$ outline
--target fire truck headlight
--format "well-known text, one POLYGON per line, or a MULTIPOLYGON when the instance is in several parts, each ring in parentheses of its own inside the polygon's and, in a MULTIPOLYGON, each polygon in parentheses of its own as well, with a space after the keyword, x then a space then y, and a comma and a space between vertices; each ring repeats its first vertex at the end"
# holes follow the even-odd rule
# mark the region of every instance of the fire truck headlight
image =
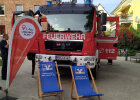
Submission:
POLYGON ((85 57, 84 60, 85 61, 94 61, 94 58, 89 57, 85 57))

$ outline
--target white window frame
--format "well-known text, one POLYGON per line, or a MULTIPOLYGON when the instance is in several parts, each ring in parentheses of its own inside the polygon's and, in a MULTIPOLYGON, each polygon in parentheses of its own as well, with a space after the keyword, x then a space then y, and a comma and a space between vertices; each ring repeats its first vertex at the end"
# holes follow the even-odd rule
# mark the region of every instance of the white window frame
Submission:
MULTIPOLYGON (((39 5, 34 5, 34 13, 35 11, 35 6, 41 6, 39 5)), ((37 14, 36 16, 38 16, 37 14)))
MULTIPOLYGON (((21 6, 22 10, 20 11, 23 11, 23 5, 21 4, 16 4, 16 11, 18 11, 17 8, 17 6, 21 6)), ((17 16, 23 16, 23 14, 19 15, 17 16)))
POLYGON ((35 11, 35 7, 38 6, 40 7, 40 5, 34 5, 34 13, 35 11))

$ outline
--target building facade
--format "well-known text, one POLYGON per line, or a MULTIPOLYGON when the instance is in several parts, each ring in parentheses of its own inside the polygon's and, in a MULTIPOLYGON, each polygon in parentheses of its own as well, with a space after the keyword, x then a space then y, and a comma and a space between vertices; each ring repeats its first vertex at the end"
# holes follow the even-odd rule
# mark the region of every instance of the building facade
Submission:
POLYGON ((116 15, 114 16, 119 16, 120 18, 120 24, 124 24, 124 25, 128 26, 132 25, 135 29, 139 30, 140 22, 140 12, 139 14, 140 6, 140 0, 122 0, 120 4, 113 10, 111 14, 116 15))
POLYGON ((107 17, 110 17, 109 13, 107 12, 103 6, 99 3, 97 7, 96 5, 96 7, 98 11, 102 11, 107 14, 107 17))
POLYGON ((38 10, 38 9, 40 5, 44 5, 46 3, 45 0, 0 0, 0 35, 2 35, 4 33, 10 34, 11 32, 12 27, 11 29, 12 12, 15 11, 28 11, 30 9, 34 11, 38 10))

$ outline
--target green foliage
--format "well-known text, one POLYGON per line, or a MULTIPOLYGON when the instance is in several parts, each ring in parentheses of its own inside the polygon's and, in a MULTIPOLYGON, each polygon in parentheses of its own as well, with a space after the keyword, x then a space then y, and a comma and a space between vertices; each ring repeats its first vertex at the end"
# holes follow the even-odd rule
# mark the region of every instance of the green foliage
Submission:
POLYGON ((130 31, 133 32, 134 32, 134 35, 133 46, 130 48, 136 50, 140 50, 140 34, 136 31, 138 30, 135 30, 131 25, 130 27, 130 31))
POLYGON ((119 41, 118 48, 121 49, 126 49, 127 47, 128 51, 128 55, 130 56, 134 56, 136 53, 140 52, 140 34, 136 31, 138 30, 135 30, 131 25, 128 29, 128 27, 120 27, 119 34, 119 41), (133 35, 130 35, 131 34, 133 35))
POLYGON ((128 56, 133 56, 137 54, 135 53, 140 53, 140 49, 139 51, 137 50, 128 50, 128 56))
POLYGON ((140 50, 140 38, 138 37, 134 37, 133 45, 132 49, 140 50))
POLYGON ((134 32, 134 36, 140 38, 140 34, 136 31, 138 30, 135 30, 131 25, 130 27, 130 31, 133 32, 134 32))
POLYGON ((109 37, 110 35, 111 37, 112 31, 111 30, 107 30, 105 33, 105 36, 109 37))
POLYGON ((127 49, 125 48, 129 49, 132 45, 134 37, 134 33, 130 31, 130 29, 129 28, 124 26, 120 26, 119 33, 119 41, 118 48, 121 49, 127 49))
POLYGON ((131 11, 130 14, 133 14, 133 11, 131 11))
POLYGON ((136 33, 138 32, 131 26, 130 27, 130 31, 136 33))

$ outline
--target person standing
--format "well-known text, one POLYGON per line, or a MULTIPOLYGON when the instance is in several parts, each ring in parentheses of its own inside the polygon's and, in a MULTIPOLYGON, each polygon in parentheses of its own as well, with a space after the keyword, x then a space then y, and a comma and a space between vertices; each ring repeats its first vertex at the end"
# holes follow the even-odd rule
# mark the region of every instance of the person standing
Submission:
POLYGON ((32 61, 32 78, 34 78, 35 66, 35 53, 28 53, 27 55, 27 59, 32 61))
POLYGON ((9 34, 3 34, 3 38, 0 43, 0 46, 2 58, 2 73, 1 71, 2 75, 2 80, 6 80, 7 76, 7 66, 8 54, 8 50, 9 46, 8 42, 7 42, 9 38, 8 35, 9 34))

